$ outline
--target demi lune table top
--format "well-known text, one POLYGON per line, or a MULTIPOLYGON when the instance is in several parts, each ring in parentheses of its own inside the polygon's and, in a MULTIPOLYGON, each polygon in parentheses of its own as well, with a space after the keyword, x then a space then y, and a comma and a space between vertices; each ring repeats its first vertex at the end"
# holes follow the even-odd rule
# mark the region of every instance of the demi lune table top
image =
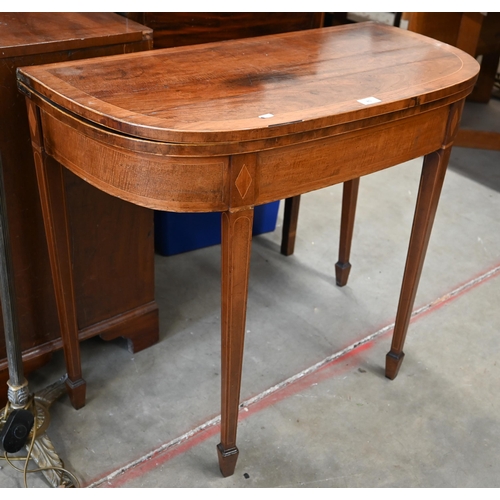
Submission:
POLYGON ((411 32, 371 23, 352 25, 223 42, 167 49, 22 69, 18 75, 22 82, 49 101, 89 121, 130 136, 169 143, 177 143, 253 141, 294 134, 424 105, 467 89, 477 74, 477 64, 474 59, 458 49, 411 32))

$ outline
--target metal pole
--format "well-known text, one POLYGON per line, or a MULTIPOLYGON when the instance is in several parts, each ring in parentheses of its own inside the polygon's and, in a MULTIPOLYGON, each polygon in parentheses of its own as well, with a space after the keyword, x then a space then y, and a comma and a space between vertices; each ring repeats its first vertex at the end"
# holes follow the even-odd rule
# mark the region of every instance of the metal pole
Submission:
POLYGON ((11 254, 7 216, 2 160, 0 155, 0 296, 3 318, 9 376, 8 387, 8 398, 13 407, 23 407, 27 404, 29 397, 28 385, 24 375, 17 319, 15 308, 15 289, 13 279, 11 254))
POLYGON ((3 317, 9 375, 8 388, 8 398, 11 410, 28 409, 36 415, 35 439, 33 445, 27 443, 26 448, 30 454, 29 457, 39 466, 46 478, 53 487, 70 487, 78 485, 78 480, 70 473, 63 468, 63 464, 45 431, 50 421, 48 409, 53 402, 65 392, 65 385, 66 375, 37 394, 32 400, 31 405, 28 383, 24 376, 21 347, 15 305, 15 292, 8 227, 2 159, 0 154, 0 298, 3 317))

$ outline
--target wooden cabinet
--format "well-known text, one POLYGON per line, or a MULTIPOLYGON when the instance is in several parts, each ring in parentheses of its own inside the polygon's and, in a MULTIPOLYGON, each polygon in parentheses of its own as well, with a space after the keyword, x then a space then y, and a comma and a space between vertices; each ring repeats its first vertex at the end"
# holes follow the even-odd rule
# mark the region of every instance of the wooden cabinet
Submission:
MULTIPOLYGON (((8 217, 16 294, 15 300, 26 374, 49 361, 52 352, 62 347, 35 172, 24 96, 17 91, 16 68, 20 67, 146 50, 152 49, 152 30, 116 14, 96 13, 0 13, 0 152, 2 159, 8 217)), ((79 338, 84 339, 97 335, 110 339, 120 336, 128 337, 130 350, 137 351, 150 345, 158 340, 158 313, 154 295, 153 211, 128 203, 99 191, 68 172, 65 177, 69 223, 72 229, 71 240, 72 263, 74 272, 79 338)), ((6 395, 8 374, 3 326, 1 322, 0 343, 0 407, 6 395)))
POLYGON ((317 28, 323 26, 323 13, 274 13, 270 12, 258 13, 253 12, 249 13, 178 13, 148 12, 146 13, 122 13, 127 17, 143 24, 153 29, 154 37, 154 48, 163 48, 251 37, 317 28))

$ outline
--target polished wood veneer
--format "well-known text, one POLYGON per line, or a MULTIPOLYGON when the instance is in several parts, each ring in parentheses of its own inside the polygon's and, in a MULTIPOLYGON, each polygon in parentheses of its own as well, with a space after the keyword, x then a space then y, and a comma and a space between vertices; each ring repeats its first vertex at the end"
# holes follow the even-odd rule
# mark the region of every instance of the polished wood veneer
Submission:
MULTIPOLYGON (((221 442, 217 448, 222 475, 232 475, 238 454, 236 439, 254 206, 344 182, 343 241, 340 255, 348 256, 359 177, 424 155, 421 180, 391 348, 386 360, 386 377, 395 378, 402 363, 404 342, 452 145, 459 125, 464 100, 474 86, 479 67, 474 59, 460 50, 408 31, 367 23, 171 49, 18 70, 19 88, 26 96, 38 182, 54 268, 54 282, 61 316, 66 318, 64 335, 68 354, 78 356, 74 319, 73 280, 66 243, 71 233, 63 216, 65 201, 60 186, 64 168, 108 194, 151 209, 222 212, 222 295, 221 299, 222 367, 221 442)), ((70 376, 70 395, 76 408, 83 403, 78 390, 79 372, 70 376)), ((287 208, 292 213, 299 209, 292 201, 287 208)), ((347 279, 341 262, 340 282, 347 279)))
MULTIPOLYGON (((30 132, 24 97, 17 91, 16 67, 89 58, 147 50, 152 48, 152 30, 112 13, 0 13, 0 153, 2 157, 6 199, 16 295, 15 301, 26 374, 47 362, 54 350, 61 349, 62 344, 31 146, 30 132)), ((71 239, 71 259, 75 279, 76 315, 79 339, 84 339, 97 335, 110 339, 122 335, 128 338, 131 350, 137 351, 158 340, 158 314, 154 296, 153 218, 149 211, 122 201, 94 188, 68 171, 64 175, 68 220, 73 229, 71 239)), ((4 335, 0 331, 0 407, 6 396, 8 376, 4 335)))

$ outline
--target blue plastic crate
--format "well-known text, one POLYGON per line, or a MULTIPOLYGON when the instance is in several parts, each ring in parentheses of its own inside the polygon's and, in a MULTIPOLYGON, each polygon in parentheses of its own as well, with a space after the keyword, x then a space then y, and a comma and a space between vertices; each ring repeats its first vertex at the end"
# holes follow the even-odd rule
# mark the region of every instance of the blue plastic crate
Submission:
MULTIPOLYGON (((155 211, 154 217, 155 229, 155 251, 161 255, 168 256, 214 245, 221 244, 221 213, 179 213, 155 211)), ((279 206, 279 201, 255 207, 254 212, 253 235, 275 231, 279 206)))

